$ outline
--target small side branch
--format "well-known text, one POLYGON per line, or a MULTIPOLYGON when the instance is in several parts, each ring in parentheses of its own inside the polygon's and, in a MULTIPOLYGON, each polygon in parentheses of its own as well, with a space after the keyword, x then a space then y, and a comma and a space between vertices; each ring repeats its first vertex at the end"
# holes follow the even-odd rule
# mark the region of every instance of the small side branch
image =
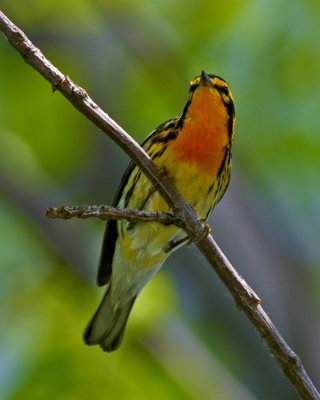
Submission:
POLYGON ((69 219, 74 218, 84 219, 89 218, 97 218, 103 220, 113 219, 114 220, 122 220, 124 219, 130 222, 159 222, 166 225, 172 224, 179 225, 178 221, 174 218, 174 214, 171 212, 152 212, 128 209, 118 208, 102 205, 98 206, 94 205, 82 205, 78 206, 62 206, 57 208, 51 207, 47 209, 45 215, 49 218, 69 219))

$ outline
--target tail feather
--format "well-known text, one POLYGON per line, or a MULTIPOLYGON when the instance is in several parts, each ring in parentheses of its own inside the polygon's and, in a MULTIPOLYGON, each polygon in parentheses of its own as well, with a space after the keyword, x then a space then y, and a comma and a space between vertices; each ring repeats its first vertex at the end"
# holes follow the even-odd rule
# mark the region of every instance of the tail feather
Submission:
POLYGON ((113 308, 110 301, 110 289, 109 287, 98 309, 86 328, 83 336, 86 344, 91 345, 99 344, 104 351, 110 352, 115 350, 120 346, 124 333, 129 315, 136 298, 137 297, 132 298, 129 302, 115 310, 113 308))

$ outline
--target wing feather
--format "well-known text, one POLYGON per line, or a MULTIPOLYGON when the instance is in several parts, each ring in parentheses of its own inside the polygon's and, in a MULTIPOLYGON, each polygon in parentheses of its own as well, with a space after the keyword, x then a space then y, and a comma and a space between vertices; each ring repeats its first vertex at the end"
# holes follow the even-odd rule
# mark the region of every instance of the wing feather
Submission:
MULTIPOLYGON (((104 235, 98 270, 97 281, 98 286, 105 286, 110 280, 112 272, 112 263, 116 240, 118 235, 117 228, 117 220, 109 220, 106 227, 104 235)), ((149 134, 148 136, 141 145, 148 153, 150 149, 149 144, 151 144, 154 138, 158 136, 160 132, 166 132, 174 130, 179 120, 179 116, 162 124, 149 134)), ((124 174, 112 204, 115 208, 118 205, 126 186, 135 167, 135 163, 131 162, 127 168, 124 174)))

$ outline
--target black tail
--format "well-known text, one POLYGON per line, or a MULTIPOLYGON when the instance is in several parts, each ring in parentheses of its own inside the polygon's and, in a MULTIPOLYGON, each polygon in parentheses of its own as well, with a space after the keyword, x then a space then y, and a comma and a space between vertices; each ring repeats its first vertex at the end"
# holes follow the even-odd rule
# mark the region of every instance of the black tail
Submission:
POLYGON ((104 351, 110 352, 115 350, 120 346, 124 333, 129 315, 136 298, 136 296, 127 303, 114 311, 112 307, 110 299, 110 288, 109 286, 98 309, 86 328, 83 336, 86 344, 91 345, 99 344, 104 351))

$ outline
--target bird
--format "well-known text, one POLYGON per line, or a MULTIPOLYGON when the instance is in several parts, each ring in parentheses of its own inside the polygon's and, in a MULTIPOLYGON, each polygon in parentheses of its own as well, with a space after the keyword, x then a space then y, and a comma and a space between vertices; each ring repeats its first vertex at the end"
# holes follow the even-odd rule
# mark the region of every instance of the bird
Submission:
MULTIPOLYGON (((198 214, 199 220, 206 221, 211 211, 223 196, 229 184, 231 167, 231 153, 235 123, 235 112, 233 96, 227 82, 219 76, 203 72, 191 80, 187 102, 181 115, 165 122, 149 134, 141 146, 160 169, 165 172, 174 186, 198 214)), ((157 272, 171 253, 190 241, 187 235, 181 228, 174 225, 165 225, 158 222, 131 222, 124 220, 109 220, 105 231, 99 264, 97 282, 98 286, 106 286, 106 290, 100 305, 85 329, 83 337, 86 345, 100 345, 103 351, 110 352, 116 350, 122 342, 128 318, 137 297, 143 288, 157 272)), ((131 161, 123 177, 113 203, 115 207, 149 211, 169 211, 169 206, 138 166, 131 161)))

